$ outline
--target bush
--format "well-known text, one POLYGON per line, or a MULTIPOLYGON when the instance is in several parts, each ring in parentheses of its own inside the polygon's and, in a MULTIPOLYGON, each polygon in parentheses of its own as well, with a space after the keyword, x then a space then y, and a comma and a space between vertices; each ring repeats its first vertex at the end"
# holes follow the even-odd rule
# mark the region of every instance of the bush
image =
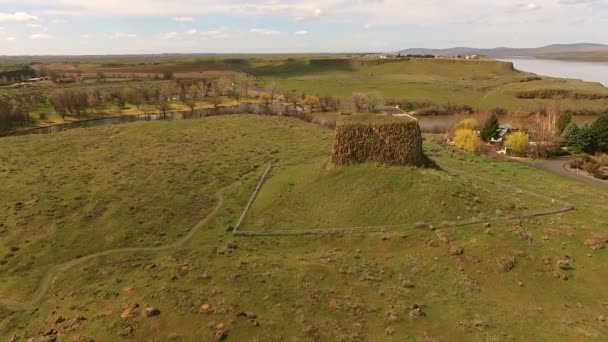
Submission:
POLYGON ((515 132, 510 134, 506 137, 505 146, 509 149, 518 154, 525 154, 528 149, 529 145, 529 134, 522 132, 515 132))
POLYGON ((591 126, 591 134, 593 138, 594 142, 594 146, 597 151, 608 152, 608 114, 604 114, 597 119, 591 126))
POLYGON ((463 129, 476 130, 478 127, 478 123, 476 119, 472 118, 468 118, 468 119, 461 120, 456 126, 457 129, 463 129))
POLYGON ((488 112, 492 115, 500 116, 504 116, 508 114, 508 111, 505 109, 501 107, 497 107, 493 108, 488 112))
POLYGON ((489 141, 494 138, 498 137, 498 131, 500 127, 500 125, 497 117, 496 114, 491 114, 489 118, 486 120, 481 129, 480 132, 481 139, 484 141, 489 141))
POLYGON ((579 158, 574 158, 576 159, 571 160, 569 164, 570 168, 577 169, 581 169, 583 166, 584 162, 583 160, 579 158))
POLYGON ((596 178, 602 180, 608 180, 608 174, 604 173, 606 172, 600 171, 599 170, 595 172, 594 171, 593 176, 596 178))
POLYGON ((455 131, 454 137, 454 144, 459 148, 469 152, 476 153, 480 151, 483 145, 482 141, 476 133, 476 132, 471 129, 465 128, 460 128, 455 131))

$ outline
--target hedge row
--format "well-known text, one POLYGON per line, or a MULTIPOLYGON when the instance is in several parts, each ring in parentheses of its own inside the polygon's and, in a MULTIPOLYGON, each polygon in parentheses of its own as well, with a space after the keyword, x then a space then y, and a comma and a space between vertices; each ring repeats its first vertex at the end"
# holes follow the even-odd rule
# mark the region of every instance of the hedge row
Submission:
POLYGON ((332 162, 337 165, 347 165, 368 162, 374 162, 391 165, 403 165, 420 167, 425 166, 427 160, 423 153, 422 146, 422 135, 417 121, 409 118, 393 118, 389 116, 377 115, 370 116, 352 115, 340 120, 335 131, 335 140, 332 155, 332 162))

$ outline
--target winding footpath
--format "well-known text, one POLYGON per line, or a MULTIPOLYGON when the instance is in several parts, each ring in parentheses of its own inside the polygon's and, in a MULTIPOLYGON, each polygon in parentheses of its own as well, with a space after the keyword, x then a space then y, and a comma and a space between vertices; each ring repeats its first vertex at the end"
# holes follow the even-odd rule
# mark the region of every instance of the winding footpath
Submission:
POLYGON ((192 239, 198 231, 210 221, 219 211, 224 203, 224 187, 215 194, 218 201, 214 208, 206 217, 201 220, 183 237, 172 243, 161 246, 151 247, 130 247, 107 250, 68 261, 54 266, 49 269, 43 278, 29 301, 22 301, 6 298, 0 298, 0 305, 12 310, 27 310, 32 309, 43 300, 58 275, 63 273, 76 266, 95 258, 116 254, 144 252, 157 252, 180 248, 192 239))

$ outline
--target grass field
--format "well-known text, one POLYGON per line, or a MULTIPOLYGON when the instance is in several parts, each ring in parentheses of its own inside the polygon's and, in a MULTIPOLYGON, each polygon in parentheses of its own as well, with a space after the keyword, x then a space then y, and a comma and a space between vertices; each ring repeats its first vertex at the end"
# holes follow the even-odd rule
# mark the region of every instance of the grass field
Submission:
MULTIPOLYGON (((465 104, 480 109, 489 109, 495 107, 503 107, 510 111, 534 111, 547 104, 549 100, 535 99, 517 99, 516 94, 521 91, 532 91, 550 89, 563 89, 581 93, 608 94, 608 89, 598 84, 572 80, 545 78, 541 80, 525 82, 531 75, 515 71, 506 63, 490 61, 460 61, 456 63, 444 63, 433 60, 415 60, 371 66, 365 66, 334 69, 328 68, 316 68, 296 69, 289 73, 251 71, 267 83, 276 82, 282 89, 303 91, 308 94, 328 94, 341 97, 345 103, 349 103, 352 92, 377 90, 387 99, 391 98, 430 102, 440 104, 450 103, 465 104)), ((563 109, 590 109, 595 110, 608 108, 607 100, 585 100, 563 99, 562 104, 563 109)), ((274 67, 279 70, 286 67, 278 65, 274 67)))
MULTIPOLYGON (((178 239, 218 205, 217 190, 224 189, 223 204, 186 245, 161 251, 115 253, 85 261, 56 276, 43 300, 32 309, 15 311, 0 306, 0 336, 16 336, 20 341, 55 328, 61 341, 89 335, 96 340, 214 340, 217 334, 226 333, 229 341, 345 341, 464 340, 485 341, 532 340, 601 341, 607 336, 608 296, 605 291, 607 249, 591 250, 608 240, 608 193, 550 174, 505 162, 495 162, 453 151, 427 136, 425 151, 441 167, 488 179, 572 203, 577 210, 557 215, 456 228, 399 230, 373 234, 283 237, 235 237, 225 230, 236 221, 268 162, 277 166, 253 208, 254 217, 274 226, 294 214, 294 224, 354 224, 367 220, 365 205, 375 207, 375 220, 410 218, 394 204, 385 208, 373 201, 378 191, 388 190, 379 201, 419 205, 422 215, 433 210, 424 198, 445 198, 446 213, 436 204, 437 215, 467 214, 466 205, 474 194, 492 209, 515 200, 502 187, 483 184, 491 192, 480 195, 476 188, 439 170, 377 167, 372 165, 333 169, 321 161, 330 154, 333 131, 294 119, 272 117, 228 116, 170 122, 150 122, 68 131, 51 135, 0 139, 0 187, 5 195, 0 197, 0 302, 4 299, 28 300, 47 269, 52 265, 109 248, 165 244, 178 239), (144 317, 147 306, 161 310, 157 317, 144 317), (305 186, 319 193, 297 196, 305 186), (417 184, 425 184, 434 191, 424 195, 417 184), (341 201, 353 199, 360 207, 342 205, 341 201), (357 179, 371 177, 370 187, 357 179), (350 181, 361 186, 343 189, 350 181), (416 303, 424 314, 411 309, 416 303), (330 192, 339 186, 343 193, 330 192), (272 197, 285 196, 285 202, 272 197), (315 221, 317 215, 329 218, 315 221)), ((527 207, 545 206, 520 197, 527 207)))

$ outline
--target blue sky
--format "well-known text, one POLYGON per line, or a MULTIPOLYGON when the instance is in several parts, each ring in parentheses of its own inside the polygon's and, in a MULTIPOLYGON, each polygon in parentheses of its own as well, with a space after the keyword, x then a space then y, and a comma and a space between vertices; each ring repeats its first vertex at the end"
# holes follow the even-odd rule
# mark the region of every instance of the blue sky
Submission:
POLYGON ((532 47, 556 43, 591 42, 608 44, 608 0, 540 0, 519 2, 515 0, 429 0, 419 1, 397 0, 39 0, 0 0, 0 55, 31 54, 105 54, 178 52, 183 53, 238 53, 392 51, 410 47, 424 47, 435 48, 459 46, 488 47, 504 46, 519 47, 532 47))

